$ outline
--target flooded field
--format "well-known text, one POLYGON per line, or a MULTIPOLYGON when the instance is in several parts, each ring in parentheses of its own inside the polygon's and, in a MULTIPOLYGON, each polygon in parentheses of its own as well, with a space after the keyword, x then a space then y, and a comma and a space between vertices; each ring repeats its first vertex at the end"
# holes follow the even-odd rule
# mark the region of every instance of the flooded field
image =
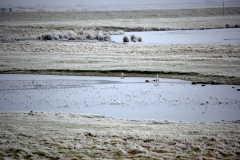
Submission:
POLYGON ((113 159, 238 159, 240 152, 240 100, 239 96, 240 72, 240 56, 239 29, 226 29, 214 30, 217 28, 226 28, 226 23, 231 27, 239 26, 240 14, 239 7, 229 7, 226 2, 225 15, 222 14, 222 8, 172 9, 154 10, 150 9, 113 11, 80 11, 64 9, 56 10, 26 10, 0 13, 0 78, 0 159, 113 159), (142 37, 143 42, 123 44, 121 35, 119 42, 113 38, 116 43, 109 41, 101 42, 103 35, 123 31, 129 36, 134 33, 138 37, 142 37), (125 74, 124 79, 120 78, 121 71, 125 74), (170 30, 165 32, 151 32, 151 31, 170 30), (200 30, 208 27, 213 30, 200 30), (132 31, 148 31, 150 32, 131 32, 132 31), (157 73, 160 81, 156 81, 157 73), (66 75, 64 76, 49 76, 51 75, 66 75))
POLYGON ((22 75, 0 75, 0 91, 1 111, 16 111, 61 112, 68 112, 86 114, 93 114, 114 117, 114 118, 133 119, 148 120, 152 119, 157 120, 182 121, 189 122, 193 121, 202 122, 211 122, 232 121, 240 119, 240 98, 239 86, 231 85, 206 85, 198 84, 193 86, 191 82, 171 79, 160 79, 160 83, 154 82, 155 78, 138 78, 126 77, 122 79, 119 77, 89 77, 67 76, 22 75))

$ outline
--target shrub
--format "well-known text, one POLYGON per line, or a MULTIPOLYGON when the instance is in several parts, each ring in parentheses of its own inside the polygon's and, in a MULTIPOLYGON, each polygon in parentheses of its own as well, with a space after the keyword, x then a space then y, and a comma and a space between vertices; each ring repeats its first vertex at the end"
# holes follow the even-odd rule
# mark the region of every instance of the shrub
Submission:
POLYGON ((240 27, 240 25, 237 24, 233 27, 238 28, 240 27))
POLYGON ((94 40, 94 38, 95 38, 93 33, 87 32, 89 33, 84 34, 86 35, 86 39, 90 40, 94 40))
POLYGON ((137 41, 137 37, 135 35, 131 35, 131 40, 132 42, 136 42, 137 41))
POLYGON ((61 32, 60 33, 58 36, 59 36, 59 39, 63 39, 63 36, 61 32))
POLYGON ((76 31, 68 30, 64 30, 62 31, 58 31, 56 32, 39 35, 37 38, 37 40, 83 40, 95 40, 95 39, 99 41, 110 41, 111 39, 111 35, 110 37, 109 32, 104 32, 100 30, 99 31, 93 30, 78 30, 80 31, 74 30, 76 31))
POLYGON ((85 35, 78 35, 77 38, 77 40, 86 40, 86 39, 85 35))
POLYGON ((138 37, 138 42, 142 42, 142 38, 140 37, 138 37))
POLYGON ((104 40, 104 36, 102 32, 98 32, 96 38, 97 40, 102 41, 104 40))
POLYGON ((63 34, 65 39, 72 40, 76 40, 77 35, 74 31, 68 30, 66 31, 64 31, 63 34))
POLYGON ((104 41, 111 41, 111 36, 108 34, 104 36, 104 41))
POLYGON ((126 36, 123 37, 123 42, 129 42, 129 38, 126 36))
POLYGON ((160 28, 153 27, 151 30, 154 31, 160 31, 160 28))
POLYGON ((77 39, 73 37, 69 37, 68 40, 75 40, 77 39))
POLYGON ((42 40, 42 35, 39 35, 37 38, 37 40, 42 40))
POLYGON ((59 35, 54 34, 53 36, 53 40, 59 40, 59 35))
POLYGON ((84 31, 82 29, 77 32, 77 33, 81 35, 85 34, 84 33, 84 31))
POLYGON ((52 40, 52 34, 48 33, 49 34, 42 35, 42 40, 52 40))

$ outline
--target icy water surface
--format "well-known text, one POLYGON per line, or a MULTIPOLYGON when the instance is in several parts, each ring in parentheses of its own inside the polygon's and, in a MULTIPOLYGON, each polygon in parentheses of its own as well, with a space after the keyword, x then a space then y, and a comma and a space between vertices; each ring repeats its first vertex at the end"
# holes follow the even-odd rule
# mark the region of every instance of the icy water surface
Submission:
MULTIPOLYGON (((130 35, 134 35, 138 37, 142 37, 143 42, 139 43, 138 41, 136 44, 148 43, 161 44, 199 44, 197 43, 204 44, 213 43, 234 44, 240 44, 240 28, 232 28, 230 29, 219 29, 199 30, 186 30, 166 31, 159 31, 139 32, 127 32, 126 31, 124 35, 116 35, 112 36, 112 41, 114 41, 118 43, 123 43, 123 36, 128 36, 130 40, 130 35)), ((135 42, 131 42, 129 43, 133 43, 135 42)))
POLYGON ((240 97, 239 86, 227 85, 192 85, 187 81, 168 79, 160 79, 159 86, 151 82, 154 78, 138 78, 126 77, 122 79, 119 77, 90 77, 68 76, 29 75, 18 75, 2 74, 0 77, 0 111, 32 111, 55 112, 69 112, 87 114, 93 114, 109 116, 116 118, 131 119, 148 119, 176 121, 218 122, 223 121, 240 120, 240 97), (149 83, 144 82, 148 79, 149 83))

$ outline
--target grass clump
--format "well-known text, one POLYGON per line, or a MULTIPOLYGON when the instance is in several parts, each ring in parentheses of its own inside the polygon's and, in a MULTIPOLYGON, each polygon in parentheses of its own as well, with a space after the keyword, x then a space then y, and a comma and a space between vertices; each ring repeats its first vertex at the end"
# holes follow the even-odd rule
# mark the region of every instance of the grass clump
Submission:
POLYGON ((138 42, 142 42, 142 38, 140 37, 138 37, 138 42))
POLYGON ((123 42, 129 42, 129 38, 126 36, 123 37, 123 42))
POLYGON ((85 41, 90 40, 107 41, 111 41, 111 37, 109 32, 105 32, 101 30, 74 30, 76 31, 70 30, 61 30, 63 31, 59 31, 50 33, 43 34, 38 36, 37 40, 41 40, 46 41, 53 40, 57 41, 58 40, 76 40, 85 41))
POLYGON ((131 35, 130 37, 132 42, 136 42, 137 41, 137 37, 135 35, 131 35))
MULTIPOLYGON (((140 37, 134 36, 136 35, 131 35, 130 38, 131 41, 134 42, 142 42, 142 38, 140 37)), ((129 38, 126 36, 123 37, 123 42, 126 43, 124 42, 129 42, 129 38)))

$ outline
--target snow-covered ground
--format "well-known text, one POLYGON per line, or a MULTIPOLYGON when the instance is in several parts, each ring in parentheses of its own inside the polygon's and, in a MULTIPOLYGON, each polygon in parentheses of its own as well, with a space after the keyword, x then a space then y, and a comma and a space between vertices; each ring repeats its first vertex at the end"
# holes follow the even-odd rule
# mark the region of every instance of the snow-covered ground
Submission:
POLYGON ((180 80, 166 79, 160 79, 160 83, 153 82, 154 77, 148 78, 138 78, 126 77, 122 79, 120 77, 95 77, 61 76, 27 75, 7 75, 2 74, 0 77, 0 97, 1 107, 0 111, 17 111, 60 112, 68 112, 86 114, 92 114, 108 116, 116 118, 148 120, 150 119, 159 120, 181 121, 190 122, 194 121, 201 122, 211 122, 232 121, 240 119, 240 105, 239 86, 229 85, 193 85, 189 82, 180 80), (145 82, 148 79, 149 83, 145 82))

